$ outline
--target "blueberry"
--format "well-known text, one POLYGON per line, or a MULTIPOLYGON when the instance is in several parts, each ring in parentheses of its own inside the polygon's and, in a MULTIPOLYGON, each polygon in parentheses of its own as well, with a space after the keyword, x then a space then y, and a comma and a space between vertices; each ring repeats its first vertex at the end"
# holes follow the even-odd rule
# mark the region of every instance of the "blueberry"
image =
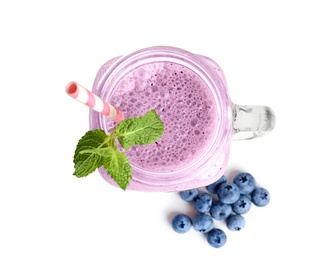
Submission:
POLYGON ((202 193, 198 194, 194 201, 194 207, 197 212, 201 213, 205 213, 209 211, 211 207, 212 203, 212 196, 208 193, 202 193))
POLYGON ((256 186, 256 182, 254 177, 249 173, 245 172, 240 172, 242 173, 237 174, 234 179, 233 182, 239 187, 241 195, 242 194, 249 194, 254 190, 256 186))
POLYGON ((251 206, 251 200, 247 195, 241 194, 239 199, 234 203, 232 205, 232 209, 235 213, 240 214, 244 214, 248 212, 250 210, 251 206))
POLYGON ((227 181, 227 179, 223 174, 222 177, 216 181, 207 186, 206 187, 207 191, 213 194, 216 194, 217 192, 217 190, 220 185, 221 183, 222 185, 222 183, 227 181))
POLYGON ((191 220, 187 215, 183 214, 178 214, 173 218, 172 223, 172 227, 175 232, 180 233, 185 233, 190 229, 192 225, 192 221, 191 220))
POLYGON ((180 196, 184 201, 188 202, 192 202, 197 196, 199 192, 198 193, 198 189, 189 189, 191 190, 187 190, 181 191, 179 192, 180 196))
POLYGON ((230 204, 226 204, 221 201, 217 201, 213 203, 210 210, 210 213, 213 218, 217 220, 225 220, 232 212, 232 208, 230 204))
POLYGON ((217 194, 221 202, 228 204, 231 204, 235 202, 239 199, 240 195, 240 191, 237 185, 231 182, 224 182, 218 187, 217 194))
POLYGON ((192 224, 195 230, 199 232, 204 233, 208 232, 214 227, 214 223, 212 218, 210 215, 202 213, 201 213, 197 215, 196 215, 192 222, 192 224))
POLYGON ((269 203, 270 199, 270 195, 268 191, 265 189, 260 187, 256 187, 251 194, 251 201, 252 201, 254 205, 261 207, 265 206, 269 203))
POLYGON ((212 230, 208 232, 207 236, 207 240, 209 244, 213 247, 218 248, 222 247, 226 242, 227 240, 226 234, 220 229, 212 229, 212 230))
POLYGON ((226 223, 229 230, 234 231, 239 231, 244 228, 245 224, 245 218, 243 216, 239 215, 231 215, 226 219, 226 223))

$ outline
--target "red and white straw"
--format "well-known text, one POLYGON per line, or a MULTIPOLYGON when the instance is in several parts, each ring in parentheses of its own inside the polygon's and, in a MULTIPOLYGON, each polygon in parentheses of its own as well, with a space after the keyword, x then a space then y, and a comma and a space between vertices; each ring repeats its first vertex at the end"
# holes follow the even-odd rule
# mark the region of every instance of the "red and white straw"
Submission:
POLYGON ((103 100, 88 90, 77 83, 72 81, 66 86, 66 93, 71 97, 75 99, 89 107, 94 110, 106 116, 112 120, 118 123, 122 120, 124 119, 123 113, 120 110, 109 103, 103 100))

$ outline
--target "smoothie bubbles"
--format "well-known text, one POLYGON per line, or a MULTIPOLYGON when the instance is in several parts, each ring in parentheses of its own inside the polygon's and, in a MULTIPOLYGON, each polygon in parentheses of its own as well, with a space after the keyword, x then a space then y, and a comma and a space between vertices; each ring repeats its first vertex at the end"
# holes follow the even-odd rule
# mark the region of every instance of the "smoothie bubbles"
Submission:
MULTIPOLYGON (((123 150, 127 156, 132 168, 132 178, 127 190, 156 191, 173 191, 186 190, 208 185, 221 177, 226 169, 228 162, 231 141, 235 139, 248 139, 264 135, 273 129, 275 121, 274 113, 269 107, 247 106, 238 106, 232 103, 230 99, 224 75, 220 67, 210 58, 172 47, 152 47, 137 51, 128 55, 114 58, 102 66, 96 76, 92 91, 98 98, 110 105, 110 110, 121 111, 124 118, 138 117, 154 109, 164 124, 165 128, 163 135, 158 141, 148 145, 136 145, 127 150, 123 150)), ((90 129, 101 129, 108 133, 114 130, 118 120, 113 120, 99 111, 92 108, 90 112, 90 129)), ((102 166, 99 171, 103 178, 111 184, 116 186, 115 182, 102 166)))

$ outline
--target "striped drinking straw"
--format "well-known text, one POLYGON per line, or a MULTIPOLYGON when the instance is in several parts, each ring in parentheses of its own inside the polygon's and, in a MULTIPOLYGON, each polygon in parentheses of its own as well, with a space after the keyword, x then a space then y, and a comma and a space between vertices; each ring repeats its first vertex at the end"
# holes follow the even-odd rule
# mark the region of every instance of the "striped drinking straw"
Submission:
POLYGON ((100 98, 88 90, 77 83, 72 81, 72 82, 68 83, 66 87, 66 93, 71 97, 75 99, 89 107, 94 110, 106 116, 117 123, 124 119, 123 113, 117 108, 105 101, 100 98))

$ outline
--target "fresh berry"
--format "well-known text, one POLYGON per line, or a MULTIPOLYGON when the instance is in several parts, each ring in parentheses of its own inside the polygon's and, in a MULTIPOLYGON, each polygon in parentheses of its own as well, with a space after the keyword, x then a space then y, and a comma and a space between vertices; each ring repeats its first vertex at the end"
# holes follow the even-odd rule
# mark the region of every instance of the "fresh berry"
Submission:
POLYGON ((234 231, 239 231, 245 227, 246 222, 243 214, 247 213, 250 209, 252 204, 260 207, 265 206, 269 203, 270 195, 266 189, 256 186, 255 178, 249 173, 245 172, 240 172, 234 177, 232 182, 229 182, 224 175, 221 178, 205 187, 208 192, 201 192, 197 189, 198 188, 180 191, 180 197, 185 201, 192 202, 195 209, 198 213, 195 217, 191 219, 185 214, 179 214, 174 217, 172 221, 172 226, 175 231, 179 233, 186 233, 192 226, 197 231, 206 235, 208 243, 213 247, 218 248, 223 246, 227 240, 227 236, 222 230, 215 227, 214 224, 214 219, 220 221, 224 221, 228 229, 234 231), (212 194, 217 194, 218 200, 213 199, 212 194))
POLYGON ((217 220, 225 220, 232 212, 232 208, 230 204, 226 204, 221 201, 217 201, 213 203, 210 210, 210 213, 213 218, 217 220))
POLYGON ((260 187, 256 187, 251 194, 251 201, 252 201, 254 205, 261 207, 265 206, 269 203, 270 199, 270 195, 268 191, 265 189, 260 187))
POLYGON ((249 197, 247 195, 241 194, 239 199, 234 203, 232 205, 232 209, 235 213, 240 214, 244 214, 248 212, 250 210, 251 206, 251 201, 249 197))
POLYGON ((192 222, 192 224, 195 230, 199 232, 204 233, 208 232, 214 227, 214 223, 212 218, 210 215, 202 213, 201 213, 197 215, 196 215, 192 222))
POLYGON ((254 177, 249 173, 245 172, 240 172, 242 173, 237 174, 234 179, 233 182, 239 187, 241 195, 242 194, 249 194, 254 190, 256 186, 256 182, 254 177))
POLYGON ((179 192, 180 196, 184 201, 188 202, 192 202, 197 196, 199 194, 198 189, 189 189, 191 190, 187 190, 181 191, 179 192))
POLYGON ((207 236, 207 240, 209 244, 213 247, 218 248, 222 247, 226 242, 227 238, 225 233, 220 229, 216 229, 216 228, 208 232, 207 236))
POLYGON ((223 174, 222 177, 216 181, 207 186, 206 187, 207 191, 213 194, 216 194, 217 192, 218 187, 222 184, 222 183, 227 181, 227 179, 223 174))
POLYGON ((234 231, 239 231, 244 228, 245 224, 245 218, 243 216, 239 215, 231 215, 226 219, 226 223, 229 230, 234 231))
POLYGON ((231 204, 235 202, 239 199, 240 195, 240 191, 237 185, 231 182, 224 182, 218 187, 217 194, 221 202, 228 204, 231 204))
POLYGON ((192 225, 192 221, 191 220, 187 215, 183 214, 178 214, 173 218, 172 223, 172 227, 175 232, 180 233, 185 233, 190 229, 192 225))
POLYGON ((205 213, 209 211, 211 207, 212 203, 212 196, 208 193, 201 193, 197 195, 194 201, 194 207, 197 212, 201 213, 205 213))

